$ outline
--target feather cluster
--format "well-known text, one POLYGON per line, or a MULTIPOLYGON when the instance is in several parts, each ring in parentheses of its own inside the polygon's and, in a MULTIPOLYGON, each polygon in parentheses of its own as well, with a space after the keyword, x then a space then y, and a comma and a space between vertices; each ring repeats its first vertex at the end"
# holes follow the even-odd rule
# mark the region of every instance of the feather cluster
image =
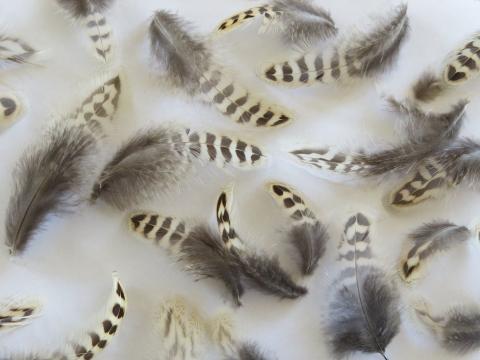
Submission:
POLYGON ((259 17, 263 18, 263 25, 259 32, 271 31, 274 32, 281 32, 282 38, 287 44, 303 46, 308 46, 316 41, 332 37, 337 33, 334 21, 326 10, 316 5, 310 0, 274 0, 269 4, 251 8, 233 15, 221 23, 217 28, 217 33, 224 33, 237 28, 259 17))
POLYGON ((358 213, 349 218, 345 226, 343 238, 340 244, 338 262, 342 266, 342 271, 334 283, 328 308, 328 317, 326 325, 326 332, 329 336, 331 348, 336 357, 340 358, 355 352, 372 353, 379 353, 386 359, 385 352, 387 346, 399 331, 400 321, 400 315, 397 290, 392 282, 388 280, 386 275, 375 258, 370 246, 370 222, 363 214, 358 213))
POLYGON ((298 252, 300 260, 298 265, 303 275, 311 275, 317 267, 319 262, 326 250, 326 246, 329 236, 326 227, 318 220, 313 212, 305 203, 303 199, 298 192, 284 184, 272 183, 268 185, 269 193, 291 218, 293 223, 290 227, 288 233, 288 237, 290 242, 298 252))
POLYGON ((292 86, 299 86, 316 83, 338 83, 371 76, 379 73, 386 69, 394 60, 407 33, 408 27, 407 6, 403 5, 397 8, 386 20, 382 20, 368 33, 355 35, 336 44, 331 48, 321 53, 311 52, 305 54, 300 57, 265 66, 262 72, 262 78, 270 83, 292 86))
POLYGON ((151 23, 149 33, 152 57, 161 74, 174 86, 184 90, 191 95, 199 96, 203 100, 211 104, 223 114, 238 123, 249 124, 259 127, 274 127, 286 124, 291 120, 291 115, 279 106, 271 104, 260 98, 231 79, 213 59, 213 54, 207 43, 188 31, 189 25, 172 13, 163 10, 157 11, 151 23))

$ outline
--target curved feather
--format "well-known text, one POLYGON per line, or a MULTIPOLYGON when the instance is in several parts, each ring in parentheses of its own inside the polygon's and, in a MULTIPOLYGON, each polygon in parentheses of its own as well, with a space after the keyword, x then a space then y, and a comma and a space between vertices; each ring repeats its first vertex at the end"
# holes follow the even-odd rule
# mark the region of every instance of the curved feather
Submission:
POLYGON ((20 64, 29 63, 31 58, 38 52, 25 42, 17 38, 8 36, 9 35, 0 34, 0 66, 6 66, 10 64, 20 64))
POLYGON ((296 59, 288 59, 282 62, 266 65, 260 74, 263 79, 275 84, 295 86, 317 83, 334 83, 343 82, 357 78, 362 78, 374 75, 386 69, 394 60, 407 33, 408 25, 407 6, 403 5, 398 7, 388 19, 380 21, 378 25, 368 33, 354 36, 338 44, 324 53, 308 53, 296 59))

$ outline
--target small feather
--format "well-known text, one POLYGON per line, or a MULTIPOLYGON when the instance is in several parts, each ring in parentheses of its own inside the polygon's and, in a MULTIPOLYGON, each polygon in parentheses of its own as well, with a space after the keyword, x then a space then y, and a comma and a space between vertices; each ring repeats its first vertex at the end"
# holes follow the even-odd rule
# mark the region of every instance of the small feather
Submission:
POLYGON ((267 360, 267 358, 255 343, 244 343, 239 347, 238 352, 238 357, 235 358, 235 360, 267 360))
POLYGON ((451 85, 458 85, 474 78, 478 76, 480 72, 480 60, 479 56, 480 52, 480 33, 476 33, 470 37, 460 49, 456 50, 454 55, 447 60, 444 69, 443 77, 446 84, 451 85))
POLYGON ((56 124, 47 131, 41 143, 27 150, 18 162, 14 175, 15 187, 9 201, 6 218, 6 243, 12 254, 23 251, 29 241, 45 222, 49 215, 58 215, 73 210, 82 200, 87 171, 86 166, 95 151, 95 139, 81 126, 64 126, 60 124, 56 124))
POLYGON ((244 11, 242 11, 231 16, 227 19, 222 21, 220 25, 218 25, 217 30, 218 33, 225 33, 233 30, 261 16, 264 18, 264 21, 268 21, 270 19, 275 19, 280 13, 276 11, 273 5, 267 4, 264 5, 250 8, 244 11))
POLYGON ((237 344, 234 327, 234 323, 230 312, 223 311, 218 314, 210 321, 208 329, 209 329, 210 336, 214 344, 218 346, 221 350, 223 355, 227 356, 234 357, 237 352, 237 344))
POLYGON ((425 102, 429 102, 433 100, 439 96, 445 89, 445 87, 441 80, 436 75, 429 71, 423 73, 413 86, 413 94, 415 99, 425 102))
POLYGON ((401 275, 404 281, 410 282, 420 278, 420 273, 424 268, 429 259, 438 253, 447 251, 454 246, 466 241, 472 236, 470 232, 465 226, 458 226, 449 222, 439 222, 437 221, 424 224, 409 234, 409 243, 405 252, 405 256, 401 262, 401 275))
POLYGON ((39 316, 41 308, 40 304, 32 299, 15 298, 10 300, 0 302, 0 333, 22 327, 29 324, 32 319, 39 316))
POLYGON ((12 93, 9 92, 5 93, 0 93, 0 128, 4 128, 14 123, 19 117, 22 112, 22 104, 20 100, 12 93))
POLYGON ((17 38, 11 37, 6 35, 0 34, 0 66, 5 66, 14 63, 21 64, 25 63, 29 63, 30 59, 38 52, 25 42, 17 38))
POLYGON ((234 228, 231 223, 232 219, 232 210, 234 198, 233 197, 233 184, 230 184, 222 191, 217 200, 216 212, 218 229, 223 241, 225 245, 228 249, 235 248, 240 250, 244 249, 244 245, 242 241, 238 236, 234 228))

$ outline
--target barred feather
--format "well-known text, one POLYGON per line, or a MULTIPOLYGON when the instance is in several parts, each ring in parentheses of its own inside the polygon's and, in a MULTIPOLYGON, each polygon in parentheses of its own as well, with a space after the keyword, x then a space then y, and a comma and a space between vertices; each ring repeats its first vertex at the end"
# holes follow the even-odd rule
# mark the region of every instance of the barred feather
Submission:
POLYGON ((417 306, 415 311, 420 321, 433 333, 444 349, 450 352, 459 355, 463 355, 480 349, 480 313, 478 309, 473 307, 464 308, 460 307, 456 307, 449 310, 442 316, 432 316, 430 311, 427 305, 417 306))
POLYGON ((112 159, 104 168, 94 187, 92 194, 92 200, 101 199, 119 209, 125 209, 150 198, 154 195, 163 191, 168 191, 189 170, 191 157, 209 162, 213 162, 220 167, 228 165, 241 169, 253 169, 261 166, 266 162, 266 157, 258 147, 228 136, 190 131, 171 130, 162 127, 139 132, 127 141, 116 153, 112 159))
POLYGON ((188 30, 189 25, 172 13, 165 11, 157 11, 151 23, 149 33, 151 45, 152 56, 162 72, 173 85, 185 90, 189 95, 198 95, 202 99, 216 107, 222 114, 239 123, 251 124, 260 127, 272 127, 285 124, 291 120, 291 115, 284 109, 277 105, 270 104, 266 101, 260 98, 231 79, 222 71, 220 66, 213 61, 211 51, 206 43, 196 36, 191 34, 188 30))
POLYGON ((457 85, 472 79, 478 76, 480 68, 480 33, 476 33, 468 39, 465 45, 456 51, 455 55, 448 59, 445 65, 443 77, 447 85, 457 85))
POLYGON ((234 228, 231 223, 232 216, 233 192, 233 184, 229 184, 221 193, 217 200, 216 213, 219 232, 225 245, 229 249, 234 248, 240 250, 244 250, 244 245, 242 241, 238 236, 234 228))
POLYGON ((300 195, 290 187, 283 184, 275 183, 268 184, 269 192, 276 201, 290 216, 293 221, 293 225, 289 229, 288 235, 290 242, 296 249, 300 256, 300 260, 298 265, 301 270, 303 275, 311 275, 317 267, 319 262, 326 250, 326 246, 329 236, 325 227, 316 217, 312 211, 308 208, 300 195))
POLYGON ((6 92, 8 93, 0 93, 0 128, 6 127, 14 123, 18 118, 22 111, 22 105, 19 99, 12 93, 6 92))
POLYGON ((266 66, 262 71, 262 78, 272 83, 293 86, 298 86, 320 82, 325 83, 336 83, 359 78, 370 77, 386 69, 394 60, 407 33, 408 26, 407 5, 401 5, 387 20, 383 20, 368 34, 357 35, 338 44, 324 53, 308 53, 298 58, 266 66))
POLYGON ((29 324, 31 320, 40 315, 41 307, 39 303, 31 299, 25 299, 21 298, 19 299, 15 298, 10 300, 0 302, 0 333, 21 327, 29 324))
POLYGON ((272 31, 274 32, 278 31, 282 33, 282 38, 286 43, 303 46, 307 46, 312 43, 319 40, 328 38, 335 35, 337 31, 335 24, 329 13, 309 0, 293 0, 289 1, 281 0, 273 0, 271 5, 266 5, 252 8, 234 15, 221 23, 217 28, 217 32, 224 33, 232 30, 258 17, 263 16, 263 24, 260 32, 272 31))
POLYGON ((471 236, 470 232, 465 226, 458 226, 449 222, 431 222, 423 225, 413 231, 409 236, 409 243, 405 252, 405 256, 401 259, 401 275, 404 281, 409 282, 416 280, 421 277, 421 273, 429 259, 438 253, 447 251, 452 247, 460 243, 467 241, 471 236))
POLYGON ((14 63, 19 64, 28 63, 33 56, 38 52, 25 42, 17 38, 11 37, 6 35, 0 34, 0 66, 5 66, 14 63))
POLYGON ((339 247, 340 254, 338 260, 342 266, 343 270, 335 282, 329 303, 329 316, 327 321, 326 328, 333 353, 340 358, 355 352, 372 353, 378 353, 387 359, 385 354, 386 348, 399 331, 400 319, 398 304, 398 295, 393 283, 389 282, 374 258, 370 246, 370 222, 363 214, 358 213, 349 218, 345 226, 344 235, 339 247))
POLYGON ((357 173, 366 168, 366 164, 355 155, 350 155, 332 148, 306 148, 297 150, 291 152, 292 156, 298 160, 303 164, 316 171, 319 170, 329 170, 344 174, 353 173, 357 173))
POLYGON ((205 325, 195 309, 191 306, 187 304, 183 298, 178 297, 170 299, 161 304, 160 311, 157 319, 156 334, 162 341, 162 345, 163 349, 159 355, 161 359, 176 360, 199 360, 204 359, 205 325))
POLYGON ((73 210, 83 199, 88 172, 88 164, 95 152, 95 139, 80 126, 65 126, 61 124, 56 124, 46 131, 41 143, 27 150, 20 159, 14 173, 15 189, 9 200, 6 218, 6 243, 12 254, 23 252, 28 242, 41 227, 50 215, 58 215, 73 210))
POLYGON ((112 30, 103 14, 112 4, 115 0, 57 0, 57 2, 61 8, 65 10, 69 16, 82 22, 86 28, 86 32, 93 44, 94 48, 94 53, 97 58, 104 62, 110 61, 113 49, 112 36, 112 30))

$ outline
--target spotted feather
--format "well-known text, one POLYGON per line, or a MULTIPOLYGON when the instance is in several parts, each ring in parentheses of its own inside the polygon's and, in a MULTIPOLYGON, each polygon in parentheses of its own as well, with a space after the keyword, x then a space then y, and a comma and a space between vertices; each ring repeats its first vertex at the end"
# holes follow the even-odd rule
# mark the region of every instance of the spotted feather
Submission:
POLYGON ((10 300, 0 302, 0 332, 16 329, 29 324, 31 320, 39 316, 40 315, 41 307, 39 303, 31 299, 19 298, 14 298, 10 300))

